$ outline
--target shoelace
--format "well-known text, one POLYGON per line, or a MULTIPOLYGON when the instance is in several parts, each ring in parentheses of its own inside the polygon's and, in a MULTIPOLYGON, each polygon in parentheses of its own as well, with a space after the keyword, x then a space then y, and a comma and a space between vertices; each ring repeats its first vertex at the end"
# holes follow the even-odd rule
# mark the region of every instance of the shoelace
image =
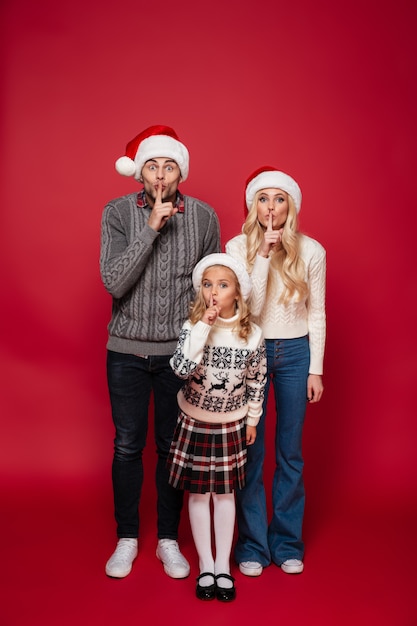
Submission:
POLYGON ((167 559, 170 563, 179 562, 181 561, 181 554, 180 554, 178 546, 175 544, 171 544, 164 546, 164 551, 166 555, 167 559))
POLYGON ((130 557, 131 553, 135 551, 135 544, 131 542, 123 541, 118 543, 116 551, 118 557, 123 558, 130 557))

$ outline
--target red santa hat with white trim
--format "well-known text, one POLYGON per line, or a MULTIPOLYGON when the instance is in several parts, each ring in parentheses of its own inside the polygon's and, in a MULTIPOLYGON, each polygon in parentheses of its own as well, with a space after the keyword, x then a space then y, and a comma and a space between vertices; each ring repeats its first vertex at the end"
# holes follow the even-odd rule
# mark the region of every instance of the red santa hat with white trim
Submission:
POLYGON ((283 190, 290 195, 294 202, 297 214, 301 210, 302 195, 301 190, 297 182, 289 175, 270 166, 264 166, 259 168, 249 176, 246 182, 245 193, 246 207, 250 211, 256 193, 261 190, 270 188, 283 190))
POLYGON ((118 173, 125 176, 133 176, 136 180, 140 179, 143 166, 148 159, 163 157, 172 159, 178 164, 181 174, 181 180, 185 181, 188 176, 189 168, 189 153, 186 147, 179 139, 175 131, 171 127, 160 125, 156 125, 148 128, 141 132, 128 143, 126 147, 126 154, 115 161, 115 167, 118 173))

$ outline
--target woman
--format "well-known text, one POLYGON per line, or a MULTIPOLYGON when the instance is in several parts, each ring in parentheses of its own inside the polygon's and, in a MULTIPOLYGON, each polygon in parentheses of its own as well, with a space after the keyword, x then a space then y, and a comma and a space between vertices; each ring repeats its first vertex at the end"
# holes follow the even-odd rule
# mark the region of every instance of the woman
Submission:
POLYGON ((298 231, 298 216, 301 206, 302 194, 297 182, 290 176, 267 165, 255 171, 247 180, 245 194, 248 214, 240 235, 226 243, 226 251, 236 259, 245 262, 252 279, 251 309, 255 322, 262 328, 267 347, 268 376, 261 420, 258 425, 256 442, 248 449, 246 486, 236 492, 237 502, 238 539, 234 553, 241 572, 249 576, 259 576, 265 566, 273 562, 290 574, 303 572, 304 546, 302 536, 305 496, 303 478, 302 434, 307 402, 314 403, 319 401, 323 392, 322 376, 325 339, 325 289, 326 253, 320 243, 298 231), (265 491, 262 478, 265 448, 264 437, 269 385, 273 382, 277 420, 275 446, 276 464, 273 482, 272 505, 272 519, 268 525, 265 491))

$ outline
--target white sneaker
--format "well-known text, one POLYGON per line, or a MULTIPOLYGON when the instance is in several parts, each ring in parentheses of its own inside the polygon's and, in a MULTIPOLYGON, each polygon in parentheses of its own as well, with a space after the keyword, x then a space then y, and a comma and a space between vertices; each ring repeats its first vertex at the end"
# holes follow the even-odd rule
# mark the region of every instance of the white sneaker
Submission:
POLYGON ((239 564, 239 569, 241 573, 247 576, 257 577, 261 575, 263 570, 263 566, 259 562, 247 561, 239 564))
POLYGON ((188 562, 181 553, 178 544, 176 540, 166 539, 159 539, 156 554, 163 564, 165 573, 172 578, 186 578, 190 572, 190 566, 188 562))
POLYGON ((119 538, 116 549, 106 564, 105 571, 108 576, 115 578, 125 578, 131 571, 133 562, 137 556, 138 552, 138 540, 135 538, 119 538))
POLYGON ((281 568, 285 573, 290 574, 298 574, 302 572, 304 568, 303 562, 301 560, 295 559, 288 559, 281 564, 281 568))

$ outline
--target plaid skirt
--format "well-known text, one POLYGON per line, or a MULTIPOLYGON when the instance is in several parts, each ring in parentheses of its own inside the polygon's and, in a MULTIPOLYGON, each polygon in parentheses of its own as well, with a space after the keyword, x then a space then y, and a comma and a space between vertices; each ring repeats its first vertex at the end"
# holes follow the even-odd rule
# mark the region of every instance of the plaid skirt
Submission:
POLYGON ((237 487, 242 488, 245 483, 245 470, 247 453, 246 444, 246 427, 244 418, 230 423, 208 423, 195 420, 184 413, 180 412, 167 461, 169 472, 169 482, 173 487, 186 490, 195 493, 213 492, 219 494, 232 493, 237 487))

